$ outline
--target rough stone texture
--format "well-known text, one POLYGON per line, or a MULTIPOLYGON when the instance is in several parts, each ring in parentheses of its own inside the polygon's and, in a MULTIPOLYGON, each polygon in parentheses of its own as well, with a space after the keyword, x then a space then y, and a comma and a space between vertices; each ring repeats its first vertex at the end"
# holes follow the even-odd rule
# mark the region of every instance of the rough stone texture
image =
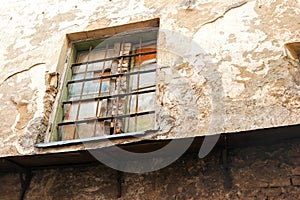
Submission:
MULTIPOLYGON (((44 1, 33 4, 29 1, 8 1, 0 10, 1 45, 0 62, 1 69, 0 80, 0 113, 3 117, 0 123, 0 156, 33 154, 51 151, 67 151, 72 148, 58 148, 54 150, 39 150, 34 148, 33 144, 47 140, 46 130, 55 99, 60 78, 62 66, 66 49, 66 34, 114 26, 156 18, 160 18, 160 25, 158 57, 158 91, 156 114, 156 127, 161 130, 149 138, 154 139, 164 139, 190 137, 297 124, 299 123, 300 106, 299 91, 300 85, 299 62, 288 56, 283 44, 299 40, 300 6, 299 1, 287 0, 273 1, 269 0, 249 1, 245 0, 211 1, 161 1, 116 0, 112 1, 44 1)), ((127 143, 135 140, 119 140, 118 143, 127 143)), ((110 145, 102 143, 98 147, 110 145)))
MULTIPOLYGON (((29 187, 25 195, 25 199, 122 199, 126 200, 135 199, 223 199, 284 199, 295 200, 300 198, 300 179, 299 156, 300 149, 299 140, 295 141, 284 141, 276 144, 268 145, 229 149, 227 166, 224 165, 222 154, 222 149, 216 149, 204 159, 199 159, 196 154, 192 153, 186 154, 181 158, 171 165, 161 170, 149 173, 139 174, 124 173, 121 180, 122 184, 122 193, 120 198, 118 198, 118 173, 114 170, 102 165, 76 166, 64 168, 42 169, 32 171, 33 176, 29 187)), ((0 196, 3 200, 7 199, 11 200, 18 199, 20 192, 20 184, 18 181, 18 174, 12 174, 0 175, 0 181, 5 184, 0 184, 0 196)))

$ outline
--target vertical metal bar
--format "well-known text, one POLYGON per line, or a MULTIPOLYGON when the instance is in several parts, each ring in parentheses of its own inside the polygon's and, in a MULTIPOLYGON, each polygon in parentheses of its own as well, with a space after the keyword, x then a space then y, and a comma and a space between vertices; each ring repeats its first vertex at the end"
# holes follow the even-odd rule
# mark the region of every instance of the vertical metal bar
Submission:
MULTIPOLYGON (((100 112, 99 114, 99 107, 100 99, 97 100, 96 111, 96 118, 101 117, 101 115, 100 117, 101 111, 100 112)), ((96 96, 100 97, 102 88, 102 80, 101 77, 100 79, 98 95, 96 96)), ((98 121, 96 119, 94 122, 94 131, 93 136, 96 136, 96 126, 98 121)), ((105 61, 104 60, 102 67, 102 71, 100 75, 100 77, 102 76, 104 72, 105 65, 105 61)), ((105 52, 104 59, 107 58, 108 47, 108 43, 106 46, 105 52)), ((101 110, 101 106, 100 109, 101 110)))
MULTIPOLYGON (((124 114, 130 114, 130 110, 132 95, 127 95, 125 98, 124 114), (128 108, 128 113, 127 111, 128 108)), ((132 87, 131 84, 132 80, 131 75, 126 74, 126 93, 132 92, 131 91, 132 87)), ((130 56, 129 63, 127 69, 127 70, 130 74, 132 66, 134 67, 134 56, 130 56)), ((130 116, 129 118, 124 118, 123 121, 124 130, 126 126, 126 128, 125 132, 128 132, 128 128, 130 123, 130 116)), ((133 53, 134 52, 130 53, 133 54, 133 53)))
MULTIPOLYGON (((135 114, 138 112, 138 93, 139 89, 140 75, 140 71, 141 59, 141 55, 139 55, 138 58, 138 66, 137 81, 137 86, 136 101, 135 114)), ((142 51, 142 38, 140 38, 140 45, 139 43, 140 54, 142 51)), ((135 115, 135 126, 135 131, 137 131, 137 115, 135 115)))
MULTIPOLYGON (((117 78, 117 94, 120 94, 120 86, 121 78, 122 78, 120 74, 117 78)), ((117 98, 116 103, 116 107, 115 116, 118 116, 119 106, 119 96, 115 97, 117 98)), ((123 56, 124 55, 124 51, 125 41, 123 40, 121 44, 120 53, 121 51, 123 56)), ((114 119, 113 126, 114 124, 113 130, 113 134, 116 134, 116 128, 117 120, 115 117, 114 119)), ((122 72, 123 58, 122 56, 120 63, 119 64, 121 74, 122 72)))
MULTIPOLYGON (((88 60, 89 62, 92 47, 91 45, 89 49, 87 61, 84 74, 84 79, 86 79, 87 72, 88 68, 88 60)), ((78 120, 80 108, 81 106, 81 100, 80 102, 79 100, 78 105, 75 121, 77 121, 78 120)), ((82 99, 83 92, 85 84, 85 80, 83 83, 82 81, 82 86, 80 95, 80 99, 82 99)), ((75 139, 75 137, 77 129, 75 129, 75 131, 73 135, 73 139, 75 139)))

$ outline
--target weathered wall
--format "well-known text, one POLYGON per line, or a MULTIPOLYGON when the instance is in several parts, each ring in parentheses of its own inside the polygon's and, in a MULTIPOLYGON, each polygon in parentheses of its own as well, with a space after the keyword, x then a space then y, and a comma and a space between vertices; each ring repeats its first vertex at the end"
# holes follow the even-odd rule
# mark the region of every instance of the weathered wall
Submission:
POLYGON ((79 1, 36 1, 7 1, 0 9, 1 44, 0 61, 1 70, 0 79, 0 114, 3 118, 0 122, 0 152, 1 156, 38 153, 47 151, 34 149, 33 144, 43 140, 51 107, 56 91, 56 84, 49 79, 48 73, 55 73, 59 63, 62 47, 66 41, 65 35, 69 33, 96 29, 156 18, 160 18, 160 27, 158 61, 161 67, 158 71, 157 126, 163 130, 152 137, 156 139, 175 138, 213 134, 295 124, 299 123, 300 106, 299 89, 299 62, 285 55, 284 43, 299 41, 299 18, 300 6, 299 1, 287 0, 265 0, 191 1, 190 5, 184 1, 137 1, 133 0, 79 1), (174 32, 178 35, 184 35, 183 40, 175 40, 171 37, 174 32))
MULTIPOLYGON (((150 199, 226 199, 284 199, 295 200, 300 198, 300 146, 299 141, 282 142, 277 144, 233 149, 229 150, 227 170, 223 160, 221 149, 217 149, 204 159, 199 159, 196 154, 185 155, 180 159, 168 167, 155 172, 143 174, 134 174, 124 173, 121 180, 122 184, 122 194, 120 199, 150 199)), ((96 166, 74 167, 38 170, 34 170, 30 185, 25 195, 25 199, 117 199, 118 193, 118 175, 116 171, 101 165, 94 165, 96 166)), ((19 174, 7 174, 0 177, 0 197, 4 200, 9 200, 18 199, 20 192, 19 174)))

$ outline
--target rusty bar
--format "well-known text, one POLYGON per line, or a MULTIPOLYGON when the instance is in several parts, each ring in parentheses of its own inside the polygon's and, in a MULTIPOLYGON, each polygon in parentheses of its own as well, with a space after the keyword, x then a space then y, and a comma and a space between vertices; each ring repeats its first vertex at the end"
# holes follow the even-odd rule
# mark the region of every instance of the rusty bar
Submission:
MULTIPOLYGON (((76 118, 74 119, 78 120, 80 110, 81 104, 81 102, 78 102, 77 112, 76 114, 76 118)), ((82 98, 83 92, 85 85, 85 81, 84 83, 83 81, 80 95, 80 99, 82 98)), ((88 68, 88 64, 87 62, 84 75, 84 80, 86 77, 86 76, 88 68)), ((88 54, 88 56, 87 60, 89 61, 90 56, 92 47, 90 46, 88 54)), ((75 139, 77 129, 75 129, 75 131, 73 135, 73 139, 75 139)))
POLYGON ((140 74, 145 73, 149 73, 157 71, 155 70, 157 69, 152 69, 150 70, 146 70, 138 72, 132 72, 124 73, 120 73, 109 75, 98 77, 93 78, 81 79, 69 81, 68 80, 67 85, 80 82, 90 81, 97 80, 101 79, 110 78, 121 76, 134 75, 140 73, 140 74))
POLYGON ((86 64, 91 64, 95 63, 100 62, 111 60, 118 60, 122 58, 128 58, 141 55, 154 54, 158 52, 156 51, 151 51, 147 52, 143 52, 135 54, 123 55, 118 56, 114 57, 113 57, 102 59, 91 61, 84 62, 80 63, 76 63, 72 64, 71 68, 72 67, 73 67, 86 64))
MULTIPOLYGON (((120 52, 122 53, 120 62, 119 63, 120 73, 124 72, 122 71, 123 65, 123 60, 124 60, 122 56, 123 54, 124 56, 124 48, 125 44, 124 39, 121 44, 120 52)), ((117 78, 117 92, 118 96, 120 93, 120 87, 121 77, 123 77, 119 75, 117 78)), ((118 97, 117 95, 116 103, 116 107, 115 116, 118 116, 119 104, 119 96, 118 97)), ((113 120, 113 134, 116 134, 116 128, 117 120, 115 117, 113 120)), ((119 73, 118 70, 117 72, 119 73)))
MULTIPOLYGON (((98 113, 99 111, 99 107, 100 99, 97 99, 96 112, 96 116, 94 117, 96 117, 100 116, 101 112, 101 107, 100 109, 100 113, 98 113)), ((102 85, 102 79, 100 79, 98 95, 99 96, 101 95, 102 85)), ((102 74, 101 72, 100 77, 103 75, 105 66, 105 62, 104 60, 102 67, 102 74)), ((96 136, 96 129, 97 121, 95 121, 94 126, 94 131, 93 135, 96 136)), ((108 49, 108 45, 107 43, 104 57, 105 59, 107 56, 108 49)))
POLYGON ((129 117, 139 116, 144 115, 154 114, 155 112, 153 109, 152 111, 140 112, 138 113, 126 114, 115 116, 104 117, 94 118, 80 120, 74 121, 67 121, 59 123, 58 122, 58 126, 70 125, 72 124, 81 123, 92 122, 96 120, 97 121, 101 121, 110 120, 115 118, 119 119, 129 117))
MULTIPOLYGON (((92 98, 81 99, 69 101, 64 101, 63 104, 70 104, 79 102, 94 101, 98 99, 102 100, 103 99, 109 99, 114 98, 120 96, 118 97, 123 97, 131 95, 141 94, 154 92, 157 90, 155 89, 149 89, 151 90, 136 91, 128 93, 120 94, 110 95, 104 96, 100 96, 92 98)), ((155 87, 155 85, 151 86, 154 87, 155 87)))
MULTIPOLYGON (((139 74, 140 69, 141 59, 141 54, 139 54, 138 57, 138 67, 137 82, 137 92, 139 91, 140 73, 139 74)), ((136 95, 136 102, 135 113, 139 112, 138 111, 138 92, 136 95)), ((142 40, 140 37, 140 41, 139 48, 142 53, 142 40)), ((135 116, 135 132, 137 129, 137 116, 135 116)))

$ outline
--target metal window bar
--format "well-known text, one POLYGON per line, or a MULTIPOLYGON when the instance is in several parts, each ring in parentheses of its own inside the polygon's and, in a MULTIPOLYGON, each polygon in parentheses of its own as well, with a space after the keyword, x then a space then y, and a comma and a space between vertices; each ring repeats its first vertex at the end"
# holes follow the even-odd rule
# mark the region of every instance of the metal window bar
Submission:
POLYGON ((156 112, 153 110, 149 110, 151 111, 140 112, 138 113, 126 114, 115 116, 100 117, 96 118, 92 118, 79 120, 73 121, 67 121, 58 123, 58 126, 62 126, 76 124, 84 123, 88 122, 99 121, 111 120, 115 118, 119 119, 128 117, 132 117, 145 115, 153 114, 156 112))
MULTIPOLYGON (((120 73, 123 73, 123 64, 124 58, 122 56, 124 55, 125 47, 125 41, 123 40, 120 45, 120 50, 119 54, 121 57, 119 64, 120 73), (120 54, 121 52, 121 56, 120 54)), ((117 94, 120 94, 120 88, 121 80, 121 76, 119 75, 117 79, 117 94)), ((115 116, 118 116, 119 108, 119 96, 117 96, 116 99, 116 105, 115 116)), ((113 134, 116 134, 116 126, 118 121, 115 117, 113 120, 113 134)), ((117 72, 119 73, 119 69, 117 72)), ((119 124, 118 126, 120 126, 119 124)))
MULTIPOLYGON (((99 107, 100 99, 97 99, 96 112, 96 117, 100 117, 101 111, 101 107, 100 109, 100 113, 98 113, 99 111, 99 107)), ((98 96, 102 95, 101 94, 102 86, 102 79, 100 79, 99 84, 100 84, 99 87, 98 96)), ((96 134, 97 121, 94 122, 93 135, 95 138, 96 134)), ((107 58, 108 47, 108 43, 106 46, 105 52, 104 59, 107 58)), ((104 60, 102 67, 102 74, 101 72, 100 77, 103 75, 105 66, 105 62, 104 60)))
MULTIPOLYGON (((76 115, 76 119, 75 117, 76 121, 78 120, 81 104, 81 102, 78 102, 78 105, 76 115)), ((84 83, 83 81, 80 95, 80 99, 82 98, 83 92, 85 85, 85 81, 84 83)), ((87 61, 89 61, 92 48, 91 45, 89 49, 87 61)), ((88 62, 87 62, 84 75, 84 79, 86 78, 88 67, 88 62)), ((73 139, 75 139, 76 134, 77 130, 76 127, 73 135, 73 139)))
MULTIPOLYGON (((129 93, 131 91, 132 87, 131 88, 132 82, 132 75, 137 74, 137 72, 131 72, 131 68, 133 67, 134 63, 134 56, 132 56, 128 62, 128 73, 125 74, 126 80, 126 93, 129 93)), ((129 95, 125 97, 124 112, 125 114, 130 113, 130 109, 132 96, 130 95, 129 97, 129 95)), ((124 131, 127 132, 128 132, 130 120, 128 118, 124 118, 123 121, 124 131)), ((133 48, 134 47, 131 47, 131 52, 133 48)), ((156 71, 155 69, 154 71, 156 71)))
MULTIPOLYGON (((139 90, 140 74, 141 73, 138 73, 137 76, 137 93, 139 90)), ((135 113, 139 112, 138 111, 138 92, 136 95, 136 102, 135 113)), ((138 55, 138 72, 140 71, 141 59, 141 55, 138 55)), ((142 40, 140 37, 140 41, 139 48, 142 53, 142 40)), ((135 131, 137 131, 137 116, 135 116, 135 131)))
POLYGON ((67 82, 67 85, 75 83, 91 81, 102 79, 111 78, 116 78, 120 76, 134 75, 140 73, 140 74, 147 73, 155 72, 156 70, 157 69, 152 69, 150 70, 138 71, 134 72, 120 73, 108 75, 97 77, 83 79, 73 80, 67 82))
MULTIPOLYGON (((63 104, 69 104, 81 102, 94 101, 100 99, 100 100, 105 99, 112 99, 118 97, 125 97, 125 96, 141 94, 154 92, 157 90, 153 89, 149 89, 149 90, 136 91, 127 93, 119 94, 110 95, 94 97, 94 98, 79 99, 70 101, 64 101, 63 104)), ((154 85, 151 87, 155 87, 155 85, 154 85)))
POLYGON ((130 58, 135 56, 144 55, 153 54, 157 52, 155 51, 151 51, 147 52, 143 52, 131 54, 126 55, 122 55, 114 57, 112 57, 96 60, 79 63, 73 63, 71 67, 79 66, 80 65, 91 64, 101 62, 112 60, 120 60, 122 58, 130 58))

